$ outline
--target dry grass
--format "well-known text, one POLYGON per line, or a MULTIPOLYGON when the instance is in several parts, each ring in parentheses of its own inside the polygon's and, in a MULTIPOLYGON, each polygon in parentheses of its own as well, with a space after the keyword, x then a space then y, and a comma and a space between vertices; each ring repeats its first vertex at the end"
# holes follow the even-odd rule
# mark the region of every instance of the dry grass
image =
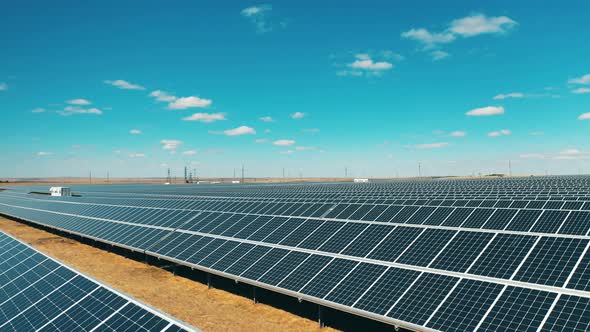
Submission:
POLYGON ((208 289, 206 285, 180 277, 175 276, 167 271, 111 253, 10 220, 0 217, 0 229, 75 268, 160 310, 205 331, 319 331, 326 332, 335 330, 328 328, 320 329, 316 322, 295 315, 263 304, 255 304, 249 299, 217 289, 208 289))

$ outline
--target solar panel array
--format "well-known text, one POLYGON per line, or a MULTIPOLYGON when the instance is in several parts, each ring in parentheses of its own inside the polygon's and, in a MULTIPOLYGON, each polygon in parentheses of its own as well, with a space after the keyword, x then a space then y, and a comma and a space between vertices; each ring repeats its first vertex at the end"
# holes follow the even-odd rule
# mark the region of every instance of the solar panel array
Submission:
POLYGON ((73 189, 83 197, 56 198, 25 194, 30 188, 0 192, 0 212, 12 216, 108 243, 352 313, 411 329, 453 331, 495 331, 499 329, 519 331, 586 331, 590 321, 590 177, 542 177, 514 179, 404 181, 361 184, 222 185, 177 186, 142 185, 81 186, 73 189))
POLYGON ((193 330, 193 329, 156 311, 85 276, 4 233, 0 231, 0 331, 161 331, 172 332, 193 330))

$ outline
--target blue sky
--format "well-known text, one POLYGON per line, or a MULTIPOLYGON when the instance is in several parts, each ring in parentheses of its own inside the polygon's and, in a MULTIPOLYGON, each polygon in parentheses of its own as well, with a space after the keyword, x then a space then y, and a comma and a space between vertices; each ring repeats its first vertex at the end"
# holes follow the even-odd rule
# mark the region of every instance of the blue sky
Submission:
POLYGON ((178 176, 186 164, 203 176, 229 176, 244 163, 247 176, 281 176, 283 167, 290 176, 342 176, 346 166, 352 176, 416 176, 419 162, 425 175, 463 175, 493 172, 507 173, 510 159, 514 173, 567 174, 589 171, 590 163, 590 30, 588 2, 549 1, 540 6, 530 1, 450 1, 419 1, 401 4, 390 1, 328 1, 319 6, 317 1, 247 2, 146 1, 104 1, 91 3, 75 1, 22 1, 4 5, 0 18, 0 107, 3 135, 0 157, 0 177, 87 175, 90 170, 98 177, 109 171, 112 176, 164 176, 168 167, 178 176))

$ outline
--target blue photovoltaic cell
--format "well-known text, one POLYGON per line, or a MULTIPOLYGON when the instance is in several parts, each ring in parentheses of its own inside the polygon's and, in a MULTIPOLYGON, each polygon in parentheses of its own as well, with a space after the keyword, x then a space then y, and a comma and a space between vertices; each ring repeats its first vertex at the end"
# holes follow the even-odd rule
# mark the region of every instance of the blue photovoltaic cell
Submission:
POLYGON ((543 319, 554 301, 556 294, 537 290, 508 286, 482 323, 478 331, 536 331, 542 323, 543 319))
MULTIPOLYGON (((334 258, 326 256, 316 255, 311 255, 302 263, 294 269, 286 270, 288 275, 282 279, 278 285, 280 287, 294 291, 298 291, 304 286, 325 266, 334 258)), ((273 269, 277 269, 276 265, 273 269)))
POLYGON ((581 261, 579 265, 574 272, 570 280, 566 286, 567 288, 580 290, 585 291, 590 291, 590 250, 584 256, 581 261))
POLYGON ((461 231, 438 256, 435 260, 429 267, 443 270, 461 272, 465 272, 492 238, 493 234, 489 233, 469 232, 461 231))
POLYGON ((368 255, 368 258, 385 261, 394 262, 405 249, 422 233, 423 229, 406 227, 397 227, 368 255))
POLYGON ((330 292, 358 263, 353 261, 341 259, 337 258, 330 262, 330 264, 314 277, 304 288, 300 290, 301 293, 313 296, 318 298, 322 298, 330 292))
POLYGON ((515 276, 514 279, 516 280, 553 286, 562 286, 573 269, 588 243, 588 240, 561 238, 542 237, 515 276))
POLYGON ((352 306, 354 307, 363 310, 381 315, 385 315, 392 306, 421 273, 413 270, 406 270, 395 268, 389 268, 378 280, 375 284, 371 286, 367 292, 352 306))
POLYGON ((446 276, 424 273, 401 298, 397 304, 390 311, 387 316, 398 319, 411 322, 420 325, 424 324, 437 307, 443 300, 457 282, 458 278, 446 276))
POLYGON ((532 232, 547 233, 556 233, 568 215, 568 211, 549 210, 545 210, 530 231, 532 232))
POLYGON ((590 212, 582 211, 572 211, 563 225, 559 230, 558 234, 567 234, 582 235, 586 235, 590 229, 590 212))
POLYGON ((477 325, 499 294, 503 287, 502 285, 474 280, 462 280, 445 301, 427 325, 427 327, 444 331, 473 331, 477 325))
POLYGON ((394 226, 384 225, 369 225, 362 233, 341 252, 341 254, 355 256, 359 257, 363 257, 373 250, 378 243, 391 231, 393 230, 394 226))
POLYGON ((449 242, 456 232, 456 231, 437 229, 425 229, 418 238, 396 261, 398 263, 422 266, 427 266, 436 256, 445 245, 449 242))
POLYGON ((68 268, 14 239, 0 232, 0 331, 30 331, 34 330, 51 331, 74 331, 107 330, 120 331, 124 328, 135 330, 154 331, 188 331, 189 327, 180 325, 161 314, 148 310, 140 305, 68 268), (124 325, 116 323, 124 321, 124 325), (133 311, 127 310, 133 307, 133 311))
POLYGON ((331 291, 325 299, 330 301, 349 306, 356 302, 359 298, 366 290, 368 286, 378 279, 387 268, 385 266, 366 263, 360 263, 342 282, 331 291))
POLYGON ((510 234, 498 234, 487 247, 471 268, 467 272, 473 274, 477 274, 486 276, 506 279, 510 278, 535 242, 536 237, 510 234))
POLYGON ((590 323, 590 299, 571 295, 561 295, 555 307, 542 327, 541 331, 560 331, 583 332, 589 331, 590 323))

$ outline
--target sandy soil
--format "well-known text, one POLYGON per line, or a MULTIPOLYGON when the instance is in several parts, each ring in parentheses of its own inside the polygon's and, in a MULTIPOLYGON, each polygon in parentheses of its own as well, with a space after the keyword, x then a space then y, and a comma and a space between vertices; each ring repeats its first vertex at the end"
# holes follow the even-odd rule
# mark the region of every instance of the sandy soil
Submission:
POLYGON ((162 311, 205 331, 319 331, 326 332, 335 330, 328 328, 319 328, 318 323, 263 304, 254 304, 251 300, 217 289, 208 289, 206 285, 176 276, 164 270, 114 254, 22 224, 0 217, 0 229, 73 267, 162 311))

